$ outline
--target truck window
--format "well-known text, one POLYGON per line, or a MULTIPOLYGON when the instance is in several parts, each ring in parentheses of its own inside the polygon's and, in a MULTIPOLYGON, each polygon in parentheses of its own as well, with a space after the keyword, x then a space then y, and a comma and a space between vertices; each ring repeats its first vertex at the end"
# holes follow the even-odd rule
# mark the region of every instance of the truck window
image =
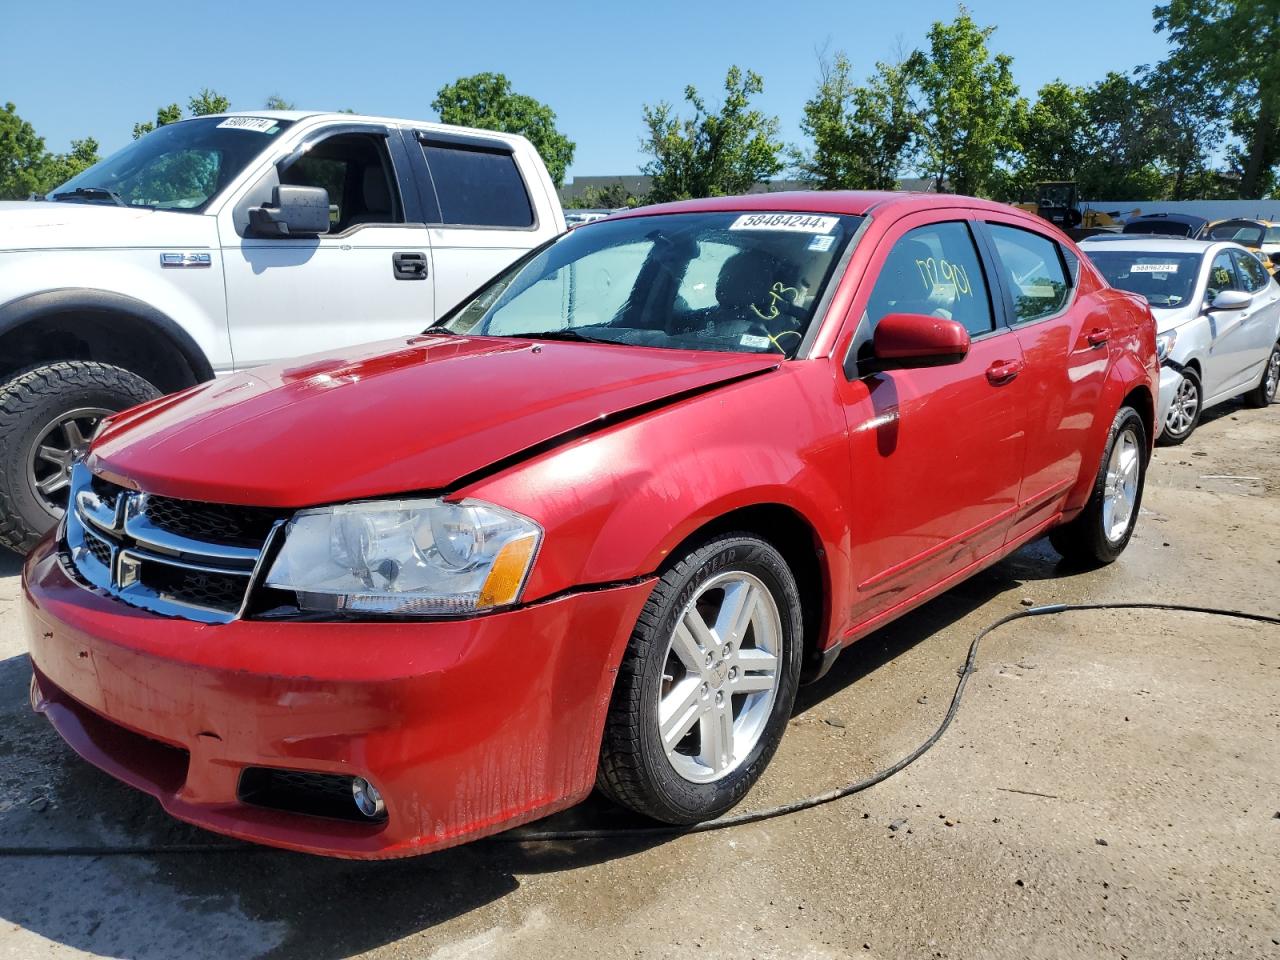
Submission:
POLYGON ((342 133, 318 142, 302 156, 280 171, 280 182, 287 185, 321 187, 329 192, 331 233, 339 233, 361 224, 404 223, 403 211, 384 136, 358 133, 342 133))
POLYGON ((504 151, 423 141, 422 148, 429 167, 440 209, 440 225, 527 228, 534 225, 533 208, 513 154, 504 151))

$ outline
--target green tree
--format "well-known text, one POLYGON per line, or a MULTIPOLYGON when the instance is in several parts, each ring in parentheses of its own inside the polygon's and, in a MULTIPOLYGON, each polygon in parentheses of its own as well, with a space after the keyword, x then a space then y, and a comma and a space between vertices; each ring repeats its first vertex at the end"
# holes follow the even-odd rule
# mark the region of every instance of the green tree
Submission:
POLYGON ((778 119, 751 108, 751 98, 763 92, 763 79, 757 74, 733 66, 728 70, 724 85, 726 97, 718 112, 712 113, 693 85, 686 86, 685 99, 693 108, 693 117, 682 119, 675 115, 673 107, 665 101, 642 109, 647 133, 641 148, 652 157, 642 170, 653 179, 649 199, 656 202, 688 198, 739 194, 777 174, 784 167, 779 157, 784 145, 777 139, 778 119))
MULTIPOLYGON (((188 99, 188 109, 193 117, 227 112, 230 108, 230 102, 226 97, 209 88, 204 88, 195 95, 188 99)), ((180 121, 184 118, 182 108, 175 102, 157 109, 155 122, 134 123, 133 138, 137 139, 159 127, 180 121)))
POLYGON ((1087 90, 1056 80, 1042 86, 1030 108, 1020 105, 1014 119, 1014 130, 1018 144, 1016 160, 1004 192, 1006 199, 1030 199, 1039 183, 1047 181, 1068 181, 1077 179, 1089 151, 1090 133, 1086 106, 1087 90))
POLYGON ((933 179, 937 190, 950 189, 963 194, 982 194, 998 177, 999 164, 1018 147, 1013 129, 1020 97, 1011 72, 1012 58, 1004 54, 991 55, 986 44, 996 28, 978 26, 963 5, 952 23, 935 22, 928 33, 928 52, 914 52, 903 66, 916 92, 923 131, 919 141, 919 159, 922 170, 933 179))
POLYGON ((819 189, 893 189, 897 184, 899 172, 918 134, 920 122, 911 104, 907 75, 902 66, 879 63, 865 85, 858 85, 851 80, 851 65, 844 53, 837 53, 833 60, 821 59, 818 89, 805 105, 801 128, 813 142, 813 152, 791 151, 798 176, 819 189))
POLYGON ((566 209, 615 209, 638 206, 642 199, 631 193, 620 181, 600 187, 588 186, 577 196, 570 199, 563 204, 566 209))
POLYGON ((44 159, 42 170, 42 184, 39 192, 47 192, 57 186, 70 180, 100 160, 98 142, 92 137, 71 141, 71 151, 64 154, 48 154, 44 159))
POLYGON ((1166 148, 1166 142, 1159 128, 1159 119, 1151 92, 1141 82, 1124 74, 1111 72, 1087 89, 1084 99, 1087 147, 1077 175, 1081 196, 1101 200, 1161 198, 1165 191, 1165 176, 1157 162, 1166 148))
POLYGON ((278 94, 272 94, 267 97, 264 105, 264 109, 271 110, 292 110, 296 109, 294 104, 286 100, 278 94))
POLYGON ((46 153, 44 139, 36 134, 34 127, 16 113, 16 106, 9 101, 0 112, 0 199, 24 199, 43 186, 41 169, 46 153))
POLYGON ((508 78, 504 74, 487 72, 461 78, 441 88, 431 104, 443 123, 494 130, 522 135, 530 141, 541 156, 557 188, 562 186, 567 169, 573 158, 576 145, 555 127, 556 114, 547 105, 527 95, 515 93, 508 78))
POLYGON ((1184 83, 1223 97, 1232 128, 1241 145, 1231 155, 1240 175, 1239 196, 1246 199, 1259 198, 1274 181, 1280 158, 1280 7, 1275 0, 1172 0, 1154 7, 1155 29, 1168 33, 1173 51, 1164 68, 1181 77, 1184 83))
POLYGON ((1226 132, 1223 112, 1226 106, 1223 99, 1194 79, 1189 78, 1166 61, 1153 70, 1139 69, 1140 83, 1150 103, 1148 119, 1153 126, 1151 137, 1166 178, 1165 197, 1174 200, 1201 198, 1213 193, 1220 178, 1210 167, 1211 152, 1221 143, 1226 132))

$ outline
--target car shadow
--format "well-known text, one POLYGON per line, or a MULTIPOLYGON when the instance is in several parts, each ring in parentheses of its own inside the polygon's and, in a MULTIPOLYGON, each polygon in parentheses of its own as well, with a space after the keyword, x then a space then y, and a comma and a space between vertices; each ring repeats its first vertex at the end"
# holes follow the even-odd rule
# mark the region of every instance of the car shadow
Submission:
MULTIPOLYGON (((509 895, 520 887, 522 876, 577 868, 628 856, 671 841, 672 835, 590 842, 519 842, 519 831, 423 857, 378 863, 331 860, 226 841, 168 818, 150 798, 123 786, 80 760, 26 703, 30 666, 24 655, 0 663, 0 846, 52 848, 130 846, 148 849, 135 855, 13 857, 0 850, 6 880, 0 882, 0 917, 16 928, 9 936, 33 934, 83 951, 136 960, 184 955, 191 958, 237 956, 326 960, 353 955, 408 938, 509 895), (159 852, 164 848, 191 844, 220 846, 213 852, 159 852)), ((1051 577, 1060 565, 1054 551, 1033 545, 851 646, 821 681, 801 689, 796 712, 806 711, 1027 580, 1051 577)), ((646 826, 646 822, 596 797, 534 826, 538 831, 646 826)))

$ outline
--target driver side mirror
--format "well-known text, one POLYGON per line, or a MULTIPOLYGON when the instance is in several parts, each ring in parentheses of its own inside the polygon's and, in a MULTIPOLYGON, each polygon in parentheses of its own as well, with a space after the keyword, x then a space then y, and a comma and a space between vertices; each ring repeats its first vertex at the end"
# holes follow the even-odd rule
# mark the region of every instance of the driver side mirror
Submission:
POLYGON ((1232 311, 1246 309, 1251 303, 1253 298, 1251 294, 1238 290, 1223 290, 1209 303, 1209 309, 1214 310, 1232 311))
POLYGON ((885 316, 876 325, 872 342, 872 356, 859 364, 861 375, 895 369, 906 369, 939 366, 960 363, 967 355, 971 343, 969 333, 961 323, 950 319, 907 313, 893 313, 885 316))
POLYGON ((327 190, 319 187, 282 185, 272 188, 272 203, 248 209, 249 227, 248 232, 254 237, 275 238, 311 238, 327 232, 330 226, 329 200, 327 190))

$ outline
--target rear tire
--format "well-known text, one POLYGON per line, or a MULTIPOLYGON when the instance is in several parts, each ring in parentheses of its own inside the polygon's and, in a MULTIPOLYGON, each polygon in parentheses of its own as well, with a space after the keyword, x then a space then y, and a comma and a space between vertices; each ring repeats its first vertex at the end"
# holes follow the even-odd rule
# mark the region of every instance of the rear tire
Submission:
POLYGON ((1256 408, 1265 408, 1275 401, 1280 385, 1280 342, 1277 342, 1273 347, 1261 381, 1254 389, 1244 395, 1244 401, 1248 406, 1256 408))
POLYGON ((1182 444, 1192 435, 1198 425, 1203 409, 1203 394, 1201 382, 1195 371, 1189 368, 1183 371, 1183 378, 1172 401, 1163 426, 1163 430, 1157 442, 1163 446, 1174 446, 1182 444))
POLYGON ((1129 543, 1140 511, 1147 466, 1147 443, 1145 426, 1141 417, 1133 408, 1126 406, 1119 410, 1113 422, 1089 500, 1079 516, 1050 532, 1050 542, 1067 562, 1085 565, 1106 565, 1117 559, 1129 543))
POLYGON ((775 547, 747 533, 722 535, 685 556, 660 578, 640 615, 619 672, 605 725, 597 781, 602 792, 619 804, 665 823, 687 825, 719 816, 740 801, 764 771, 786 728, 798 685, 803 644, 801 604, 795 578, 775 547))
POLYGON ((100 419, 161 395, 152 384, 125 369, 90 361, 69 361, 44 365, 24 371, 0 387, 0 544, 25 554, 59 520, 66 503, 68 474, 71 462, 84 452, 100 419))

